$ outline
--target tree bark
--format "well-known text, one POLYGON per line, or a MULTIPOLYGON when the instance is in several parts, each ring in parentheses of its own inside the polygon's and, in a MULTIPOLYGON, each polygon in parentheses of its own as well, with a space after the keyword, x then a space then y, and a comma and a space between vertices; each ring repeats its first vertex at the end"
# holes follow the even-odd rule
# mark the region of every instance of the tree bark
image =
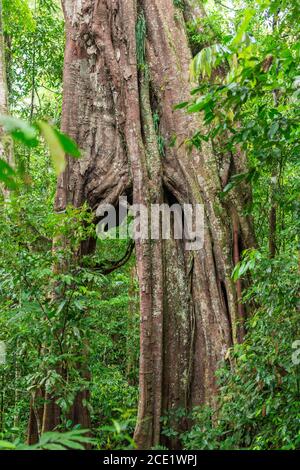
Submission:
MULTIPOLYGON (((0 0, 0 114, 4 115, 8 113, 8 98, 7 77, 6 72, 5 49, 5 44, 3 30, 2 7, 2 0, 0 0)), ((8 164, 13 165, 13 147, 11 138, 7 137, 5 142, 2 141, 2 129, 0 126, 0 158, 4 159, 8 164)), ((3 193, 5 198, 7 198, 9 193, 4 188, 3 193)))
MULTIPOLYGON (((183 142, 203 126, 200 116, 187 114, 182 110, 174 111, 174 105, 190 99, 189 64, 191 59, 183 13, 175 8, 172 0, 63 0, 67 36, 64 76, 64 94, 62 130, 72 136, 84 151, 84 157, 80 161, 69 160, 67 168, 57 184, 56 210, 64 210, 68 203, 80 207, 86 200, 94 212, 101 203, 117 204, 118 197, 127 193, 135 204, 143 204, 148 207, 154 203, 205 204, 205 235, 203 248, 195 252, 186 250, 186 240, 141 240, 136 242, 137 269, 140 288, 141 337, 140 342, 140 393, 138 419, 135 436, 138 447, 148 449, 162 442, 161 433, 161 417, 181 407, 187 410, 202 403, 213 404, 217 389, 215 377, 216 368, 228 349, 238 338, 237 323, 239 319, 238 294, 231 277, 235 260, 234 245, 239 250, 253 245, 251 221, 241 213, 250 196, 248 186, 235 190, 227 201, 223 202, 219 196, 224 186, 222 175, 222 162, 216 157, 210 143, 204 142, 201 150, 189 149, 183 142), (158 131, 165 144, 162 152, 158 140, 158 131), (159 116, 159 130, 153 123, 153 116, 159 116), (175 146, 169 145, 174 135, 178 138, 175 146), (233 231, 233 213, 236 218, 233 231)), ((227 174, 227 178, 244 166, 245 161, 232 157, 227 174)), ((178 441, 166 442, 170 447, 178 447, 178 441)), ((179 429, 185 423, 178 423, 179 429)))

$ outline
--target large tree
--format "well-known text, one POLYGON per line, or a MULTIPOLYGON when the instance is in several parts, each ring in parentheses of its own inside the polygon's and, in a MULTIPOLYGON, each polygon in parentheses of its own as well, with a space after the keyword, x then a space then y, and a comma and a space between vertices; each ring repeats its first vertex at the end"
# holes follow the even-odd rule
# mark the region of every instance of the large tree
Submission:
MULTIPOLYGON (((241 250, 253 244, 251 221, 242 212, 250 196, 246 185, 234 190, 224 202, 219 195, 232 174, 243 172, 245 163, 242 155, 216 155, 210 142, 203 142, 201 150, 183 144, 203 125, 199 116, 186 114, 184 110, 174 110, 174 105, 190 99, 189 66, 191 54, 184 21, 201 11, 195 1, 176 2, 171 0, 63 0, 67 37, 65 57, 62 130, 70 135, 84 151, 84 157, 78 161, 70 160, 57 185, 56 210, 62 211, 69 203, 78 207, 87 201, 94 213, 102 202, 116 204, 120 195, 126 195, 135 203, 149 205, 153 203, 205 204, 205 235, 203 248, 197 251, 187 251, 185 240, 137 240, 136 245, 137 270, 140 288, 141 337, 140 344, 140 393, 138 419, 135 438, 139 448, 149 448, 161 442, 161 416, 179 408, 189 409, 201 403, 212 403, 216 390, 215 371, 218 363, 232 344, 242 338, 242 329, 237 327, 245 313, 239 304, 240 286, 233 283, 231 275, 234 264, 239 260, 241 250)), ((94 246, 87 243, 84 247, 85 252, 94 246)), ((177 445, 176 441, 167 443, 173 447, 177 445)))

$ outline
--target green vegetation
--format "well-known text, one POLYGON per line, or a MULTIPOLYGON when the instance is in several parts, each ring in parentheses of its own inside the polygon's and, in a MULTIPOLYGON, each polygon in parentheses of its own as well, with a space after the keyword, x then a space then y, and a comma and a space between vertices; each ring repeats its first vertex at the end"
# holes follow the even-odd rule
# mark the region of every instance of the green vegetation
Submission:
POLYGON ((234 18, 236 29, 232 35, 232 17, 221 38, 216 35, 216 42, 204 48, 195 56, 191 65, 191 74, 200 84, 192 93, 192 102, 181 104, 191 113, 202 113, 207 126, 193 138, 193 145, 201 147, 201 142, 210 140, 220 152, 243 152, 247 157, 249 172, 236 175, 223 189, 222 197, 226 201, 235 187, 249 181, 253 189, 253 200, 249 202, 247 210, 254 215, 258 248, 244 253, 244 257, 234 270, 233 279, 244 278, 251 274, 253 286, 244 292, 244 301, 252 306, 245 342, 234 347, 218 373, 220 392, 215 409, 197 409, 194 414, 195 424, 191 431, 181 437, 187 449, 231 449, 235 448, 268 449, 296 449, 300 447, 299 420, 300 415, 299 366, 292 361, 293 344, 299 337, 299 276, 298 255, 299 233, 299 65, 299 28, 295 21, 300 12, 297 3, 275 1, 250 3, 248 7, 237 12, 234 18), (270 227, 270 211, 276 211, 276 227, 270 227), (270 237, 276 246, 270 250, 270 237))
MULTIPOLYGON (((19 118, 2 116, 1 121, 6 139, 11 136, 14 142, 14 168, 1 159, 0 176, 2 184, 12 190, 8 199, 0 198, 0 341, 5 341, 7 352, 7 363, 0 366, 0 439, 12 442, 8 447, 23 450, 27 431, 31 398, 42 385, 49 392, 55 389, 57 402, 65 415, 63 429, 57 430, 71 432, 71 439, 68 434, 47 433, 33 449, 81 448, 88 438, 77 437, 67 416, 68 409, 78 391, 88 386, 91 392, 90 409, 96 445, 102 448, 133 445, 131 437, 136 417, 137 391, 139 321, 138 316, 138 288, 132 260, 117 271, 106 276, 91 268, 97 264, 104 265, 121 258, 129 243, 125 239, 115 243, 109 240, 99 240, 95 255, 82 261, 83 266, 78 268, 72 255, 88 235, 95 237, 95 228, 90 211, 85 206, 80 210, 69 207, 65 213, 55 214, 53 208, 57 176, 65 167, 64 153, 80 158, 80 152, 72 140, 57 130, 60 124, 64 37, 62 14, 55 1, 37 1, 35 9, 28 1, 4 2, 4 30, 7 37, 7 63, 9 83, 10 112, 19 118), (83 379, 76 368, 85 358, 81 357, 82 341, 86 341, 92 379, 83 379), (69 263, 71 274, 56 274, 52 267, 62 261, 69 263), (63 360, 68 370, 68 378, 63 382, 55 368, 63 360), (63 235, 69 239, 69 246, 58 245, 53 253, 52 240, 63 235), (54 297, 49 292, 52 285, 54 297)), ((1 442, 1 449, 9 445, 1 442)))
MULTIPOLYGON (((3 0, 3 14, 10 110, 12 117, 0 116, 1 140, 12 138, 14 143, 14 167, 0 158, 0 188, 10 189, 9 196, 0 194, 0 341, 6 342, 7 362, 0 365, 0 449, 29 449, 25 444, 31 399, 41 387, 53 395, 63 414, 63 421, 56 433, 45 433, 33 449, 81 449, 88 443, 99 449, 136 448, 133 440, 138 398, 139 322, 139 296, 134 253, 125 265, 107 275, 97 268, 122 258, 128 247, 129 240, 96 239, 94 216, 87 206, 77 209, 69 205, 63 213, 53 211, 57 177, 65 168, 65 154, 80 158, 81 153, 72 139, 60 132, 64 35, 62 14, 56 0, 37 0, 35 7, 25 0, 3 0), (90 392, 89 408, 92 421, 92 438, 85 436, 86 431, 74 427, 68 413, 77 393, 88 388, 90 392), (96 241, 96 253, 83 257, 79 266, 75 255, 88 237, 96 241), (80 369, 88 361, 91 375, 83 378, 80 369), (56 370, 62 363, 67 373, 64 379, 56 370), (53 268, 68 264, 68 273, 53 268)), ((217 373, 220 392, 213 407, 200 407, 190 411, 176 410, 178 420, 187 415, 193 424, 189 431, 180 434, 168 423, 174 419, 163 418, 163 435, 178 438, 185 449, 300 449, 300 365, 293 359, 295 341, 300 340, 299 313, 299 278, 300 106, 300 11, 298 3, 279 0, 235 1, 225 7, 218 2, 205 2, 207 17, 187 23, 187 32, 194 55, 190 70, 192 82, 197 82, 189 102, 179 104, 175 107, 203 116, 205 125, 188 143, 200 149, 204 142, 211 141, 217 155, 239 154, 247 159, 248 171, 234 176, 224 187, 220 196, 225 205, 237 187, 251 183, 253 197, 245 210, 254 217, 257 247, 246 251, 232 274, 232 281, 247 280, 250 286, 242 294, 250 312, 245 341, 231 348, 217 373)), ((138 68, 144 70, 146 26, 144 15, 140 12, 136 27, 138 68)), ((160 156, 165 157, 167 141, 160 132, 160 116, 155 112, 153 119, 160 156)), ((184 1, 174 0, 175 7, 184 10, 184 1)))

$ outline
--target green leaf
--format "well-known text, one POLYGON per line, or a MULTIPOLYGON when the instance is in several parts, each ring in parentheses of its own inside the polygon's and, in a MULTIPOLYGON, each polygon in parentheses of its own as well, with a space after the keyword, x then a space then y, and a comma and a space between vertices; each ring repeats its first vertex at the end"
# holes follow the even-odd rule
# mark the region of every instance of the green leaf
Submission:
POLYGON ((230 191, 235 187, 235 183, 232 181, 230 182, 226 185, 221 193, 221 197, 223 197, 230 191))
POLYGON ((121 431, 121 427, 119 422, 113 419, 112 422, 115 428, 117 433, 119 434, 121 431))
POLYGON ((248 27, 251 20, 255 13, 255 9, 251 8, 244 10, 244 14, 243 16, 244 18, 239 28, 235 37, 232 42, 233 45, 237 45, 242 41, 244 34, 246 31, 248 27))
POLYGON ((56 314, 59 315, 67 303, 67 302, 66 298, 65 300, 63 300, 60 304, 57 309, 56 314))
POLYGON ((39 446, 42 446, 51 441, 56 441, 54 440, 60 437, 60 434, 55 432, 47 432, 43 434, 42 435, 39 442, 39 446))
POLYGON ((189 112, 187 113, 193 113, 201 111, 207 106, 211 99, 210 94, 203 96, 194 103, 189 106, 188 107, 187 111, 189 112))
POLYGON ((269 130, 268 133, 268 137, 271 139, 273 139, 279 128, 279 124, 278 121, 274 121, 271 125, 269 130))
POLYGON ((54 130, 60 142, 60 143, 66 154, 70 155, 76 158, 78 158, 82 155, 76 144, 75 141, 65 134, 60 131, 56 128, 54 128, 54 130))
POLYGON ((0 115, 0 125, 2 125, 4 132, 12 136, 12 138, 21 142, 25 145, 31 147, 36 146, 38 142, 37 137, 36 129, 28 123, 18 118, 13 117, 5 115, 0 115))
POLYGON ((6 441, 0 440, 0 449, 11 450, 15 450, 16 448, 16 446, 12 443, 6 441))
POLYGON ((71 431, 67 432, 69 433, 64 433, 64 435, 72 436, 72 437, 74 440, 76 436, 80 436, 88 433, 90 431, 86 429, 81 429, 81 428, 79 429, 75 429, 71 431))
POLYGON ((174 106, 173 109, 176 110, 184 108, 190 103, 186 101, 187 102, 182 102, 174 106))
POLYGON ((47 123, 43 121, 38 121, 37 124, 45 141, 48 145, 52 161, 55 171, 57 175, 61 174, 65 169, 66 166, 65 153, 64 147, 62 146, 61 141, 53 127, 52 127, 47 123))
POLYGON ((56 450, 63 451, 68 450, 63 445, 54 443, 49 443, 44 446, 44 449, 49 450, 58 451, 56 450))
POLYGON ((7 188, 12 190, 17 188, 17 184, 15 180, 16 174, 14 170, 5 160, 1 159, 0 160, 0 180, 7 188))
POLYGON ((225 59, 225 55, 231 52, 230 50, 223 45, 217 43, 210 46, 204 47, 193 59, 190 65, 190 74, 192 79, 196 79, 200 74, 204 77, 206 76, 209 78, 211 75, 212 71, 217 64, 225 59))
POLYGON ((71 449, 82 450, 84 450, 84 446, 78 442, 74 441, 75 440, 65 439, 60 439, 61 445, 62 445, 71 449))

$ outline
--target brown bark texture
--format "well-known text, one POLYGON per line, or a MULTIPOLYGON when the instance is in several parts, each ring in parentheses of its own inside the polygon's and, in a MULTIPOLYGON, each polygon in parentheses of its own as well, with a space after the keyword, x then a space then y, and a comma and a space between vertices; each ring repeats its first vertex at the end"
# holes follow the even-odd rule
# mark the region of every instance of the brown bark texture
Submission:
MULTIPOLYGON (((186 251, 186 240, 142 240, 136 242, 137 270, 140 288, 140 393, 138 419, 135 436, 138 447, 148 449, 162 442, 161 433, 161 417, 179 408, 189 410, 196 405, 213 402, 216 391, 215 371, 220 360, 224 358, 228 349, 238 338, 238 324, 241 314, 238 300, 240 293, 230 276, 241 250, 253 244, 251 220, 241 214, 250 197, 247 185, 234 190, 225 201, 220 199, 220 193, 231 175, 245 169, 245 163, 241 156, 231 156, 224 161, 214 154, 211 144, 204 142, 201 150, 188 148, 183 142, 203 126, 200 115, 187 115, 184 110, 174 110, 174 105, 190 99, 189 65, 191 58, 183 12, 175 7, 172 0, 63 0, 67 37, 64 74, 64 94, 62 130, 71 136, 84 151, 84 156, 79 160, 69 159, 67 168, 58 181, 56 211, 64 210, 68 203, 80 207, 86 200, 94 212, 101 203, 117 204, 118 197, 127 194, 135 204, 144 204, 148 207, 153 203, 203 204, 205 208, 205 228, 204 247, 197 251, 186 251), (165 145, 162 153, 158 140, 158 131, 165 145), (159 130, 153 123, 154 116, 159 116, 159 130), (177 144, 170 145, 175 135, 177 144)), ((166 443, 175 448, 179 443, 174 441, 166 443)))

